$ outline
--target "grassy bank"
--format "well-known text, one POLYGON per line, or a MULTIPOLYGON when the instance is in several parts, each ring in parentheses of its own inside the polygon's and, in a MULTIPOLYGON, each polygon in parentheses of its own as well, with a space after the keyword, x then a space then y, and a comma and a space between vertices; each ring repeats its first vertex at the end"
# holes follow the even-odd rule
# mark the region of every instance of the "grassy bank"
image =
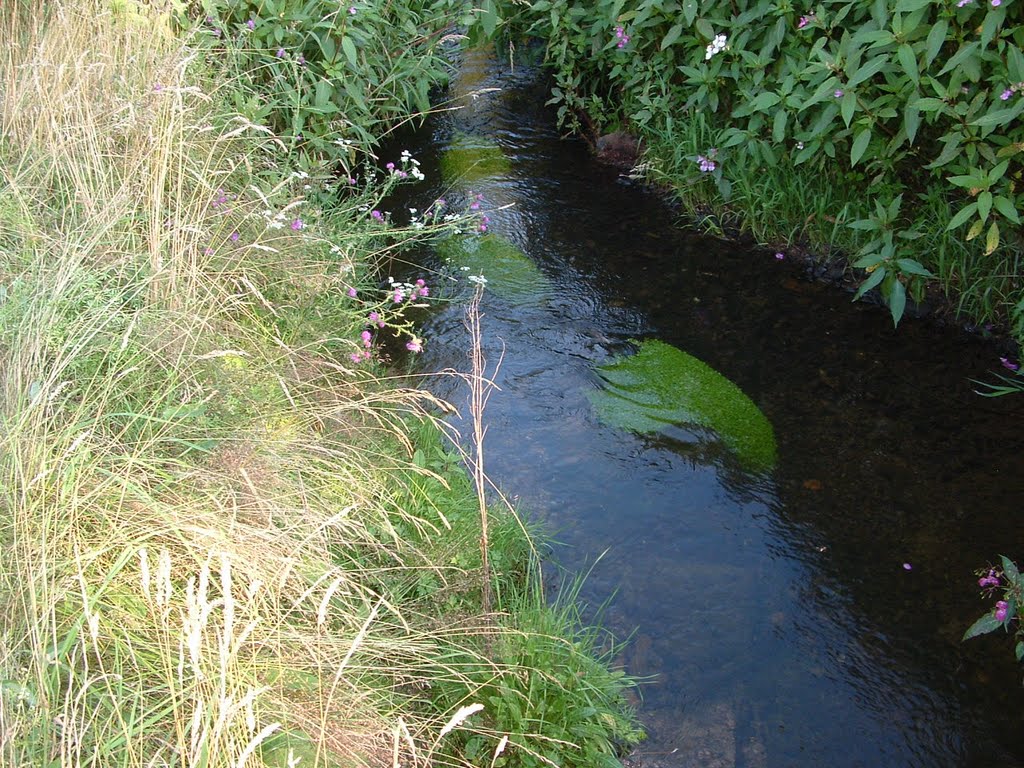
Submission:
POLYGON ((594 137, 621 129, 644 138, 643 175, 677 194, 689 215, 718 230, 748 235, 775 251, 842 264, 864 292, 880 294, 898 323, 910 301, 940 291, 965 322, 998 325, 1018 341, 1024 338, 1024 285, 1020 279, 1024 245, 1021 236, 1024 87, 1024 35, 1019 4, 990 1, 907 0, 890 4, 847 0, 805 5, 753 0, 695 2, 606 0, 487 0, 475 21, 475 36, 504 42, 538 39, 553 77, 552 99, 564 124, 594 137))
MULTIPOLYGON (((442 434, 444 405, 386 375, 384 340, 417 345, 413 322, 426 286, 381 286, 375 267, 411 242, 460 226, 459 218, 398 230, 373 211, 398 174, 358 172, 339 186, 307 152, 300 165, 278 133, 235 107, 251 86, 223 79, 232 63, 146 4, 97 2, 2 4, 0 26, 8 44, 0 54, 0 361, 2 368, 0 476, 0 761, 6 766, 606 765, 638 736, 606 639, 581 625, 571 596, 551 606, 543 594, 535 546, 511 508, 480 506, 476 487, 442 434), (481 521, 488 522, 488 566, 481 558, 481 521)), ((360 156, 371 148, 353 137, 360 156)))

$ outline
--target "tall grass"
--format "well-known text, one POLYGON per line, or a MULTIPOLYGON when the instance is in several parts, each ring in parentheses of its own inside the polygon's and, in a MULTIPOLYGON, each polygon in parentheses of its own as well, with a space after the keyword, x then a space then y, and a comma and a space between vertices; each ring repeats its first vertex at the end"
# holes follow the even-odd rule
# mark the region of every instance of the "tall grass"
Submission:
MULTIPOLYGON (((488 742, 491 764, 508 742, 497 705, 475 700, 485 681, 512 691, 538 674, 519 657, 486 658, 481 637, 498 631, 479 606, 479 523, 474 524, 473 488, 454 488, 455 464, 420 461, 423 446, 435 446, 437 401, 346 363, 365 320, 360 309, 336 299, 359 282, 385 244, 358 219, 368 199, 351 198, 322 230, 281 224, 318 216, 302 198, 307 180, 287 172, 266 129, 226 114, 199 84, 200 64, 152 6, 132 4, 26 2, 0 4, 0 95, 0 552, 0 762, 5 766, 423 765, 459 760, 445 745, 471 726, 488 742)), ((493 578, 512 599, 529 595, 544 616, 542 593, 523 573, 528 550, 514 520, 492 521, 491 546, 503 552, 493 578)), ((568 659, 590 659, 591 647, 566 641, 560 647, 568 659)), ((619 676, 607 678, 608 707, 621 707, 619 676)), ((508 617, 507 643, 534 636, 508 617)), ((515 738, 528 755, 531 735, 525 728, 515 738)))

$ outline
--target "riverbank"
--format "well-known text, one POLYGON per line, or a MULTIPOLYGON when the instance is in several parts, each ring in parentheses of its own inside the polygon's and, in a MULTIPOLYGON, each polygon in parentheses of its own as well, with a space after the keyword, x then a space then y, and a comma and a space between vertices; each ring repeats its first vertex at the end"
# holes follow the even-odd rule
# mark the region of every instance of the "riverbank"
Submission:
MULTIPOLYGON (((444 432, 445 404, 390 377, 384 343, 419 349, 415 317, 431 299, 429 282, 382 283, 376 268, 408 246, 474 222, 459 212, 429 216, 399 229, 377 207, 393 185, 416 179, 416 159, 404 155, 376 165, 364 135, 385 125, 384 117, 334 144, 353 172, 340 182, 316 163, 316 145, 296 154, 294 145, 257 118, 268 97, 228 77, 238 62, 221 43, 260 29, 261 20, 200 19, 201 31, 183 30, 145 4, 95 2, 83 4, 22 3, 0 9, 0 27, 11 42, 1 60, 0 222, 3 511, 0 515, 0 755, 6 765, 427 765, 458 760, 491 765, 608 765, 641 735, 624 697, 629 681, 608 666, 615 645, 580 621, 572 590, 550 604, 542 587, 536 534, 505 504, 486 505, 444 432)), ((284 60, 302 77, 301 50, 258 49, 249 42, 244 55, 284 60)))

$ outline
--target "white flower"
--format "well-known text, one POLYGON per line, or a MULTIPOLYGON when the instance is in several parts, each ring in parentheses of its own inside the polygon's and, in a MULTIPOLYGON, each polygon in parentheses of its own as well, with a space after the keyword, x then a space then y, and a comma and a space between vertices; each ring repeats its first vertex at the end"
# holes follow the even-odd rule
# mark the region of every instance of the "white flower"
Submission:
POLYGON ((727 37, 723 33, 715 36, 711 43, 706 48, 705 60, 709 60, 716 54, 725 49, 727 41, 727 37))

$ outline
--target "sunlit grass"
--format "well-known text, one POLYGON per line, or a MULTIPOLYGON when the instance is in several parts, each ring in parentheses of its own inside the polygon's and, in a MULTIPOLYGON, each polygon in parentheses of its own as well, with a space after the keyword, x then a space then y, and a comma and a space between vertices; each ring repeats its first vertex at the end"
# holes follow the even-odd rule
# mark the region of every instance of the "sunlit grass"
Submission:
MULTIPOLYGON (((517 693, 539 674, 527 654, 488 658, 485 651, 496 636, 505 648, 525 643, 532 631, 498 602, 493 616, 480 615, 479 513, 474 491, 452 457, 439 448, 443 405, 421 391, 375 378, 373 366, 349 364, 365 322, 363 305, 340 298, 367 284, 366 272, 400 240, 383 241, 361 211, 380 190, 347 198, 320 229, 307 226, 320 217, 302 190, 308 180, 276 166, 275 142, 264 129, 228 115, 197 83, 200 63, 150 7, 97 2, 2 4, 0 27, 10 44, 0 51, 0 441, 0 764, 13 766, 423 765, 439 763, 456 731, 474 730, 492 762, 506 732, 494 703, 468 711, 485 684, 517 693)), ((494 581, 511 606, 532 599, 534 615, 547 616, 528 541, 510 509, 491 519, 494 581)), ((602 678, 602 707, 621 708, 619 677, 602 678)), ((582 665, 593 648, 559 640, 558 652, 582 665)), ((524 755, 541 735, 524 723, 514 737, 524 755)), ((560 631, 577 631, 567 614, 560 631)))

